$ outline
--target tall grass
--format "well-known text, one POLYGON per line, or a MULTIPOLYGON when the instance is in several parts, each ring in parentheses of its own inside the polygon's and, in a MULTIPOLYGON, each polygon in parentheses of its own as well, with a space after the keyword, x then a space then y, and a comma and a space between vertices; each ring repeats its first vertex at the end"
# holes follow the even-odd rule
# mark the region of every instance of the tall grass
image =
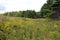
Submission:
POLYGON ((24 18, 20 18, 8 17, 8 20, 6 17, 4 20, 0 20, 0 39, 3 39, 4 36, 6 39, 7 40, 60 40, 60 19, 59 21, 47 19, 42 19, 44 18, 38 19, 34 19, 24 18), (1 31, 2 28, 3 31, 1 31), (2 38, 2 36, 3 36, 3 37, 2 38))

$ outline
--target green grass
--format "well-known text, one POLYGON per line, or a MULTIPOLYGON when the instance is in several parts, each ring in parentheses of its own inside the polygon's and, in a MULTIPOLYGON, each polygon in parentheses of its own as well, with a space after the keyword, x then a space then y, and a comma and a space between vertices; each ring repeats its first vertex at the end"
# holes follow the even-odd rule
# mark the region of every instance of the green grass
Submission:
POLYGON ((0 39, 4 39, 3 38, 2 36, 3 36, 7 39, 5 40, 60 40, 60 20, 53 20, 46 18, 34 19, 26 18, 12 17, 8 17, 3 20, 1 21, 0 19, 0 28, 4 31, 0 31, 0 39))

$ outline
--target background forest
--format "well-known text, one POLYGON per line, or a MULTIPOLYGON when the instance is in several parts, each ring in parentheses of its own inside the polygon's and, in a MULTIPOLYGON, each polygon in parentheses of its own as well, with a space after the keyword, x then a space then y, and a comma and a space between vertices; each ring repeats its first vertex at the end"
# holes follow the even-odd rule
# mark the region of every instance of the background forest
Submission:
POLYGON ((53 17, 56 18, 59 15, 58 12, 56 13, 56 11, 58 11, 59 8, 58 8, 60 3, 59 3, 60 1, 59 0, 47 0, 47 3, 46 3, 42 6, 41 10, 39 12, 37 12, 35 10, 26 10, 26 11, 15 11, 15 12, 7 12, 4 14, 5 16, 14 16, 14 17, 26 17, 26 18, 49 18, 50 16, 52 19, 53 17), (57 16, 54 15, 57 14, 57 16), (55 13, 54 13, 55 12, 55 13))

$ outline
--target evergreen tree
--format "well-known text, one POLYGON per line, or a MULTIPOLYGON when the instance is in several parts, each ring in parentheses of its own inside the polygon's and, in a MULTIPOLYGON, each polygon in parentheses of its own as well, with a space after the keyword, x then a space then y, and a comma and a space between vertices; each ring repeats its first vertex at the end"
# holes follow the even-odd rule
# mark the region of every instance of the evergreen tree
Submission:
POLYGON ((53 11, 51 15, 49 16, 52 18, 59 18, 60 16, 60 0, 53 0, 53 3, 51 7, 53 11))
POLYGON ((44 17, 49 17, 50 14, 52 10, 51 11, 51 6, 53 1, 51 0, 47 0, 47 4, 46 2, 42 7, 40 13, 41 11, 41 17, 46 18, 44 17))

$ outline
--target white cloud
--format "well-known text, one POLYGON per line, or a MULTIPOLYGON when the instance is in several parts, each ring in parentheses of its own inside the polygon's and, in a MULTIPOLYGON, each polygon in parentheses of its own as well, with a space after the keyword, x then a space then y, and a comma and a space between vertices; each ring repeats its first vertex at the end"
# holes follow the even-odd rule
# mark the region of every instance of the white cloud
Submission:
POLYGON ((46 0, 0 0, 0 4, 3 4, 4 5, 6 10, 4 11, 16 11, 23 10, 27 10, 27 9, 39 11, 43 4, 46 3, 46 0))

